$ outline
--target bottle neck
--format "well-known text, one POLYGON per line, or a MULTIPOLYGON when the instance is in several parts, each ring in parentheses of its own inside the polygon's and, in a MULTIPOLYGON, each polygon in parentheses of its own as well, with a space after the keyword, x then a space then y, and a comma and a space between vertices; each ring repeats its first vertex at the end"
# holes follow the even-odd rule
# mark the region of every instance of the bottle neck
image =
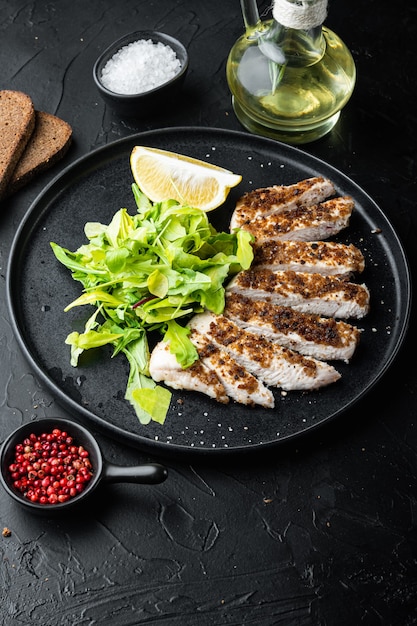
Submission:
POLYGON ((325 43, 322 33, 322 26, 327 14, 327 0, 274 0, 272 13, 273 21, 270 35, 283 53, 287 64, 294 66, 307 66, 316 63, 323 55, 325 51, 325 43))

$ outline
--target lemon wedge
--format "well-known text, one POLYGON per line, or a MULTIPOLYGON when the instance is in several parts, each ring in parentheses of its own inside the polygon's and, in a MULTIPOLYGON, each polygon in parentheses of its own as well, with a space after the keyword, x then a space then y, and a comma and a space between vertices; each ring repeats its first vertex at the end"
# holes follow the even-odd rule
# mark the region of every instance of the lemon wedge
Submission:
POLYGON ((242 177, 228 170, 195 158, 155 148, 140 146, 135 146, 131 152, 130 163, 134 180, 144 194, 153 202, 158 202, 170 199, 177 200, 180 204, 198 208, 206 212, 213 210, 223 204, 232 188, 240 183, 242 177))

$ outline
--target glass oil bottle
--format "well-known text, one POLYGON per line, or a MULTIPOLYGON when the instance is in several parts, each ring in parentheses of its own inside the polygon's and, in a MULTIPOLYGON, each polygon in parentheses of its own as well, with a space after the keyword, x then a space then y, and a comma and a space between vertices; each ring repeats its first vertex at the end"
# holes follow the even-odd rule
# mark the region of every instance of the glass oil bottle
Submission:
POLYGON ((327 0, 275 0, 272 11, 273 19, 260 21, 256 0, 240 0, 246 30, 233 46, 228 57, 226 69, 227 81, 232 94, 233 108, 238 119, 248 131, 293 144, 302 144, 316 140, 330 131, 339 119, 341 110, 347 103, 353 91, 356 78, 356 69, 351 53, 342 40, 322 23, 327 14, 327 0))

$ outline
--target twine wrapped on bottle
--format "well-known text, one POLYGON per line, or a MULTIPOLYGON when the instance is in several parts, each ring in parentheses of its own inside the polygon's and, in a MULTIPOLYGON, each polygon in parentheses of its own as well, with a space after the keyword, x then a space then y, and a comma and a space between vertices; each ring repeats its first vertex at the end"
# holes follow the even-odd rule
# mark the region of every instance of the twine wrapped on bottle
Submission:
POLYGON ((285 27, 301 30, 307 30, 314 28, 323 24, 327 16, 327 10, 328 0, 274 0, 272 14, 275 20, 285 27))

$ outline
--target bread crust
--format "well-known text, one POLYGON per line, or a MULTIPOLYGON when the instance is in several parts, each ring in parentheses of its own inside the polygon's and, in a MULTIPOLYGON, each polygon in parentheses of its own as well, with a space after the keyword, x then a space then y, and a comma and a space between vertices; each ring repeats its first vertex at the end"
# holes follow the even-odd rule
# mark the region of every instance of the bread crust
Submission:
POLYGON ((4 196, 7 190, 9 181, 31 137, 35 127, 35 111, 33 103, 30 97, 23 92, 11 90, 0 90, 0 199, 4 196))

